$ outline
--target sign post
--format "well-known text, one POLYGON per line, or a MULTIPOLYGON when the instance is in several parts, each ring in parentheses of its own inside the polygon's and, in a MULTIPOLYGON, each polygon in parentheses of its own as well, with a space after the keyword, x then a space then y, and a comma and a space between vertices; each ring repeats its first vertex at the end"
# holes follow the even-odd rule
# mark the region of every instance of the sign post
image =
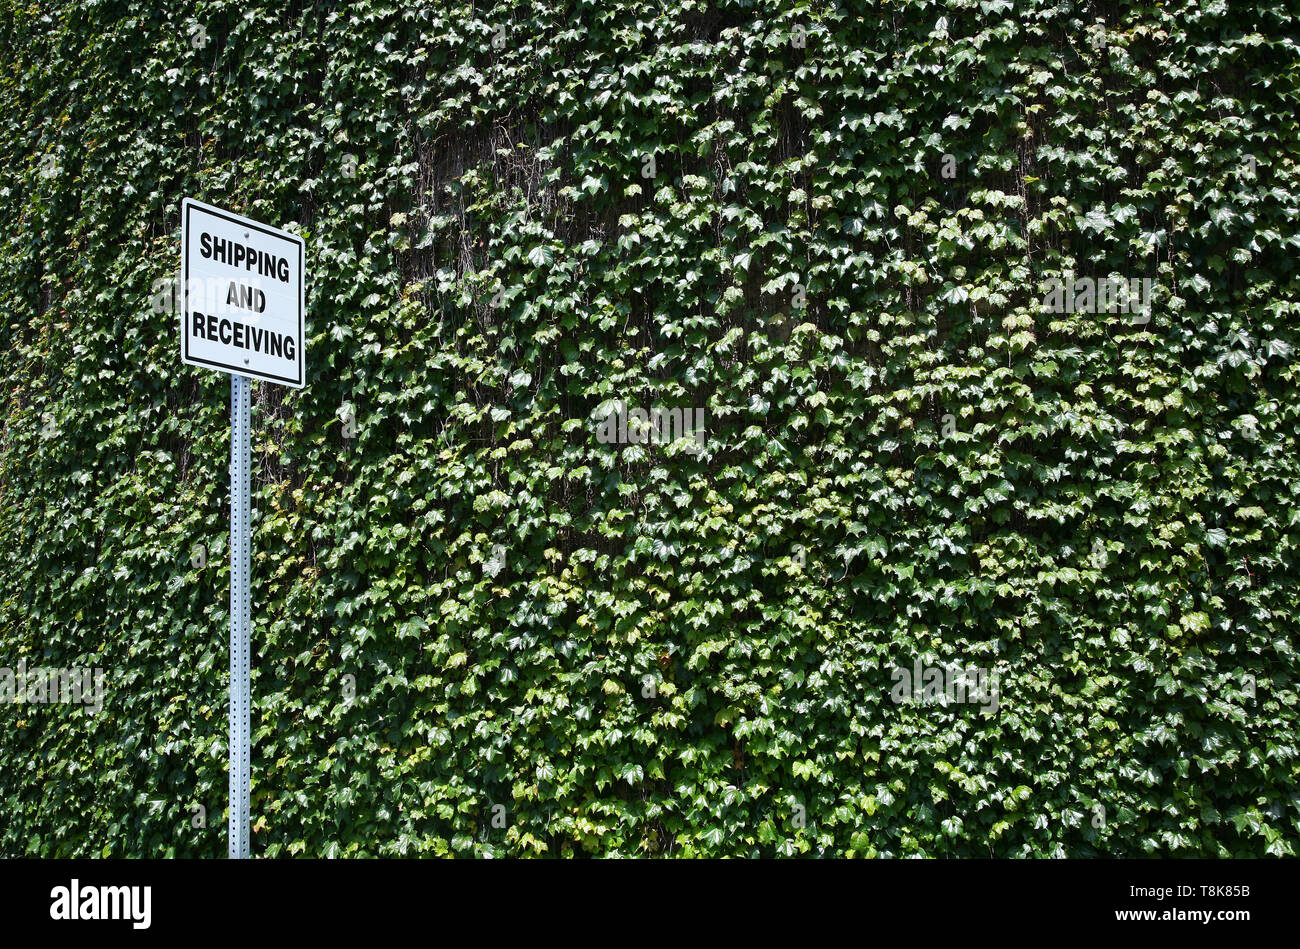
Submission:
POLYGON ((233 859, 249 857, 251 749, 250 732, 251 723, 250 642, 250 449, 249 426, 251 380, 243 375, 231 374, 231 456, 230 461, 231 505, 230 560, 231 571, 230 606, 229 766, 228 856, 233 859))
POLYGON ((250 660, 251 646, 251 591, 250 405, 252 378, 302 388, 305 380, 304 333, 305 246, 299 236, 187 198, 182 203, 181 361, 231 373, 230 536, 230 627, 228 856, 233 859, 250 856, 251 704, 250 660))

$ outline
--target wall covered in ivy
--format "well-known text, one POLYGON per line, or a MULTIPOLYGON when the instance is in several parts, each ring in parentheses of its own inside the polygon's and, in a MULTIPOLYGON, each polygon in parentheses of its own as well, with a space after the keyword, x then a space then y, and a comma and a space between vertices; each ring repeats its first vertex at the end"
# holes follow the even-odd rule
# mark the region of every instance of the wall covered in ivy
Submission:
POLYGON ((1295 854, 1300 836, 1297 662, 1300 461, 1297 406, 1300 24, 1285 4, 1232 2, 697 2, 355 3, 0 1, 0 668, 102 669, 102 704, 0 703, 0 854, 221 856, 225 851, 229 389, 226 375, 181 365, 168 280, 179 264, 180 200, 187 195, 301 233, 308 253, 307 388, 254 385, 253 852, 259 855, 705 855, 1022 856, 1295 854), (705 420, 698 439, 636 434, 655 408, 705 420), (982 690, 953 691, 952 669, 982 669, 982 690), (612 407, 623 410, 620 438, 601 434, 612 407))

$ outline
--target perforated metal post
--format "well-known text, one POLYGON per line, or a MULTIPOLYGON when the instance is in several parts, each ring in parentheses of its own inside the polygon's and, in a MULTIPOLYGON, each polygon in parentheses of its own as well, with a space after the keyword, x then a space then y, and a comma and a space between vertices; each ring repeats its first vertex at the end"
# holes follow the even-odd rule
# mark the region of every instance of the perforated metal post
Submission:
POLYGON ((231 374, 231 512, 230 555, 231 559, 229 725, 229 795, 228 856, 233 859, 249 857, 249 826, 251 751, 250 744, 250 532, 250 378, 236 374, 231 374))

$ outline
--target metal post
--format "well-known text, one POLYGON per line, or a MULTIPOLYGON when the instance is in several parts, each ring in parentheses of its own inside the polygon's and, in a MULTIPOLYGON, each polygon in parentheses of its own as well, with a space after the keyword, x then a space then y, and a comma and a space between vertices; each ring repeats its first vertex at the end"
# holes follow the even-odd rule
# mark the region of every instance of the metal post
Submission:
POLYGON ((250 547, 250 378, 231 373, 231 520, 230 543, 231 571, 230 612, 229 753, 229 795, 228 856, 233 859, 249 857, 250 757, 250 547))

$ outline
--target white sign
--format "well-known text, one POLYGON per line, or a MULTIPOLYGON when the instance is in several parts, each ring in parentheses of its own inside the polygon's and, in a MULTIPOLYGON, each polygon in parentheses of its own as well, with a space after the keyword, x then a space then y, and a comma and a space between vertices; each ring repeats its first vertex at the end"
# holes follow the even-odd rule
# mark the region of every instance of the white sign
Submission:
POLYGON ((298 236, 185 197, 182 204, 181 319, 182 362, 299 388, 305 384, 304 331, 304 292, 305 262, 304 241, 298 236))

